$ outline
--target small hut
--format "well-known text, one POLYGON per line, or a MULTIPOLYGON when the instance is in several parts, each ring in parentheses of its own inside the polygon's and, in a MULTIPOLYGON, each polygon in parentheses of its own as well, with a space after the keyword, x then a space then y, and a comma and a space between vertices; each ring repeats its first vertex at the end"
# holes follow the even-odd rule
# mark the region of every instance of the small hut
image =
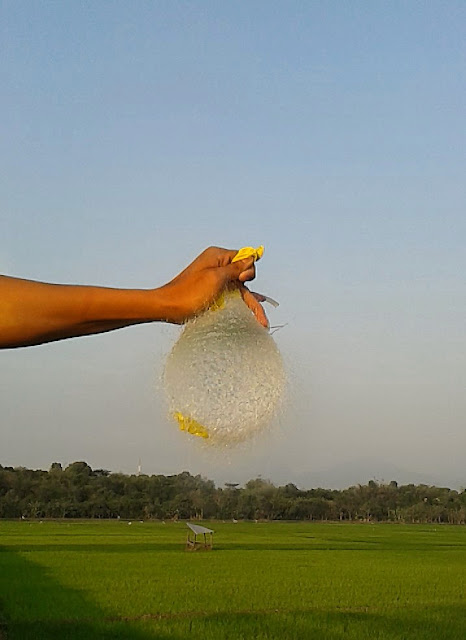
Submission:
POLYGON ((199 550, 212 550, 213 544, 213 535, 214 531, 199 525, 188 523, 186 523, 189 530, 187 535, 186 550, 194 551, 199 550), (202 536, 199 541, 198 536, 202 536))

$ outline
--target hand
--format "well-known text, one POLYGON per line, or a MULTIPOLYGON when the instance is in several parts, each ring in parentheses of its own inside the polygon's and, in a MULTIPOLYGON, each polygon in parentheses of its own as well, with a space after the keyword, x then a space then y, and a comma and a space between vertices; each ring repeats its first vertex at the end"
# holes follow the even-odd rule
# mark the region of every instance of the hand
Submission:
POLYGON ((244 301, 254 314, 259 323, 267 329, 268 325, 267 317, 261 303, 265 298, 259 294, 251 292, 243 283, 255 279, 255 264, 253 258, 249 258, 236 262, 231 262, 238 251, 224 249, 216 247, 210 247, 202 253, 185 269, 169 283, 156 291, 164 297, 167 311, 165 320, 175 323, 182 323, 208 308, 226 288, 235 287, 239 289, 244 301))
POLYGON ((50 284, 4 276, 0 276, 0 348, 13 348, 40 344, 68 338, 105 332, 137 324, 159 321, 182 323, 204 310, 227 288, 238 288, 246 304, 250 308, 261 325, 268 328, 268 322, 261 304, 265 297, 249 292, 244 283, 256 277, 253 257, 232 264, 235 251, 211 247, 205 251, 181 273, 169 283, 161 288, 145 290, 139 289, 122 289, 88 286, 50 284))

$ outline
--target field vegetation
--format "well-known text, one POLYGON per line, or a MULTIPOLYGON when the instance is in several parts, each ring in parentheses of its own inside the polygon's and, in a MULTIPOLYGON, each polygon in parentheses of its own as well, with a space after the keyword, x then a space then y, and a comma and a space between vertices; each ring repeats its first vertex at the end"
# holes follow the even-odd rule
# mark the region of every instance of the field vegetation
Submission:
POLYGON ((363 524, 300 522, 204 522, 215 530, 213 552, 188 552, 183 549, 187 528, 183 522, 128 522, 121 519, 108 521, 0 521, 0 635, 9 640, 123 639, 264 640, 344 640, 464 640, 466 627, 466 529, 458 525, 363 524))

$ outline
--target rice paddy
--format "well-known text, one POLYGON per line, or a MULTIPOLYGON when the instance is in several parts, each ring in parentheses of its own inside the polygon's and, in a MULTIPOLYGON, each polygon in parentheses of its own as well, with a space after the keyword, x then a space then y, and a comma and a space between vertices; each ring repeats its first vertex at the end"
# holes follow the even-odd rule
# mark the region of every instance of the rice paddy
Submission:
POLYGON ((66 521, 0 521, 0 638, 9 640, 82 639, 201 639, 205 640, 242 639, 306 639, 453 640, 466 638, 466 527, 459 526, 315 523, 201 523, 215 530, 213 552, 185 552, 184 545, 187 529, 184 522, 176 522, 66 521))

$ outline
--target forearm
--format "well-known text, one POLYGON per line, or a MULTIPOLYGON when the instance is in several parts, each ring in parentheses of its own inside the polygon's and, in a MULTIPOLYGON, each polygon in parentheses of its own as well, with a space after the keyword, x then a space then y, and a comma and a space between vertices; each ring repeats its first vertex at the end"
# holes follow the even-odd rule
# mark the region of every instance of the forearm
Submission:
POLYGON ((167 319, 169 312, 163 291, 159 289, 145 290, 116 289, 100 287, 49 284, 0 276, 0 347, 10 348, 44 343, 72 337, 105 332, 131 325, 167 319))
POLYGON ((263 326, 267 328, 267 318, 257 296, 246 289, 244 283, 255 278, 254 256, 250 256, 239 260, 233 260, 238 253, 234 250, 211 247, 203 252, 177 276, 164 286, 153 289, 119 289, 99 287, 49 284, 0 275, 0 348, 11 348, 39 344, 73 337, 105 332, 136 324, 158 321, 182 323, 202 312, 218 297, 225 287, 238 286, 245 302, 263 326))

